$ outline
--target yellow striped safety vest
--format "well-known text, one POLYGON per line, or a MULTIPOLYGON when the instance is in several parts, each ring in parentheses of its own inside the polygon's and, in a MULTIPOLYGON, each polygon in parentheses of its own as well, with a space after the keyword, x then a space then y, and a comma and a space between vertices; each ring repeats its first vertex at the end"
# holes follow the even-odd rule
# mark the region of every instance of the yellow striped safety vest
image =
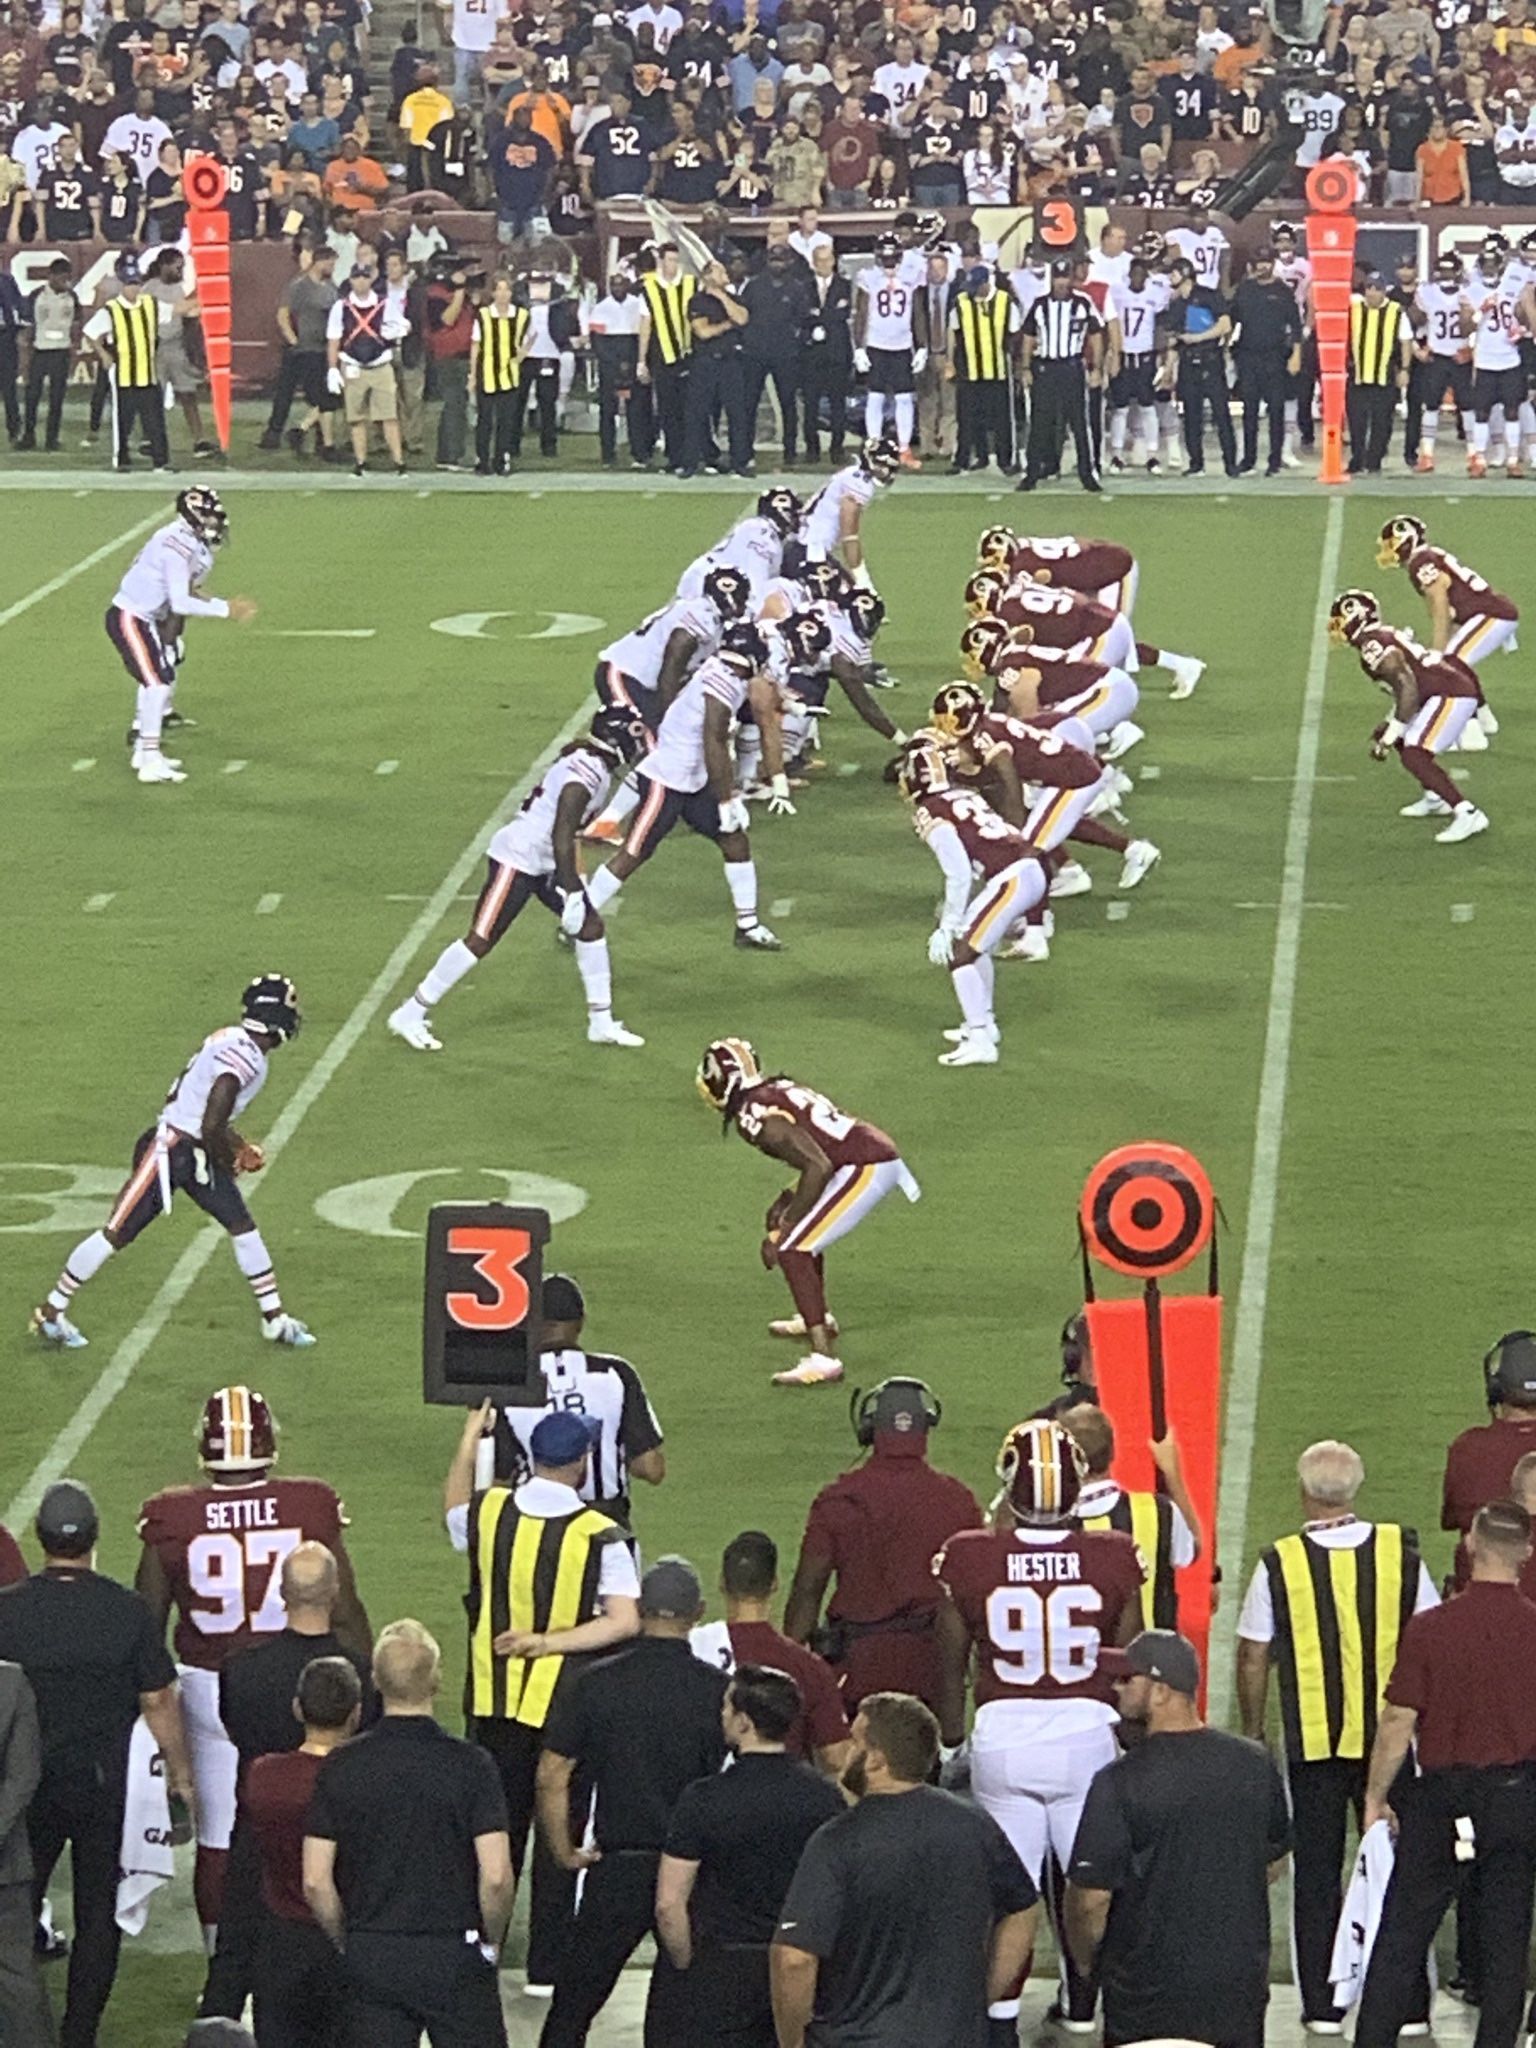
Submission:
POLYGON ((690 276, 680 276, 668 283, 655 272, 642 278, 642 288, 652 326, 652 342, 665 365, 673 365, 689 353, 693 344, 688 312, 697 282, 690 276))
POLYGON ((527 308, 513 305, 504 316, 485 306, 477 312, 475 322, 476 345, 475 384, 477 391, 492 394, 517 390, 520 383, 520 350, 530 319, 527 308))
POLYGON ((1107 1514, 1083 1518, 1083 1527, 1090 1530, 1117 1530, 1133 1537, 1150 1572, 1140 1594, 1143 1628, 1177 1629, 1177 1596, 1172 1558, 1173 1506, 1169 1499, 1149 1492, 1121 1492, 1107 1514))
POLYGON ((1358 384, 1378 386, 1391 384, 1400 366, 1399 346, 1403 309, 1397 302, 1388 300, 1380 308, 1370 308, 1362 297, 1354 297, 1350 306, 1350 372, 1358 384))
POLYGON ((1278 1679, 1287 1757, 1292 1763, 1369 1757, 1384 1691, 1393 1669, 1402 1630, 1415 1609, 1420 1572, 1416 1534, 1392 1523, 1376 1523, 1358 1547, 1328 1546, 1297 1533, 1282 1538, 1261 1557, 1272 1596, 1275 1632, 1270 1648, 1278 1679))
POLYGON ((1012 302, 1005 293, 995 292, 990 300, 982 303, 967 293, 960 294, 955 307, 955 326, 961 345, 956 369, 970 382, 1003 380, 1008 372, 1007 348, 1009 315, 1012 302))
POLYGON ((120 388, 146 388, 157 383, 156 367, 159 321, 159 302, 146 294, 130 305, 121 299, 108 301, 108 311, 111 318, 116 380, 120 388))
POLYGON ((511 1488, 493 1485, 472 1502, 469 1521, 470 1587, 466 1602, 471 1630, 467 1707, 474 1718, 512 1720, 534 1728, 544 1726, 569 1659, 558 1655, 527 1658, 497 1656, 493 1639, 508 1630, 541 1634, 563 1631, 595 1618, 600 1613, 598 1587, 603 1550, 608 1543, 625 1539, 611 1518, 587 1507, 563 1516, 545 1518, 519 1512, 511 1488))

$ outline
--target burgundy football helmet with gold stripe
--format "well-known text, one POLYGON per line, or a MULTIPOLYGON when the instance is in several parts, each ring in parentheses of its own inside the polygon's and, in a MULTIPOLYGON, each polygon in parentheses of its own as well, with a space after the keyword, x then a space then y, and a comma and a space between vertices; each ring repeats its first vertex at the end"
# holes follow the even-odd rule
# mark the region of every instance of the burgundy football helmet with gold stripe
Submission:
POLYGON ((240 1384, 219 1388, 204 1404, 197 1431, 198 1455, 203 1466, 213 1472, 264 1470, 275 1462, 278 1454, 278 1425, 263 1395, 240 1384))
POLYGON ((1087 1475, 1086 1457, 1074 1438, 1056 1421, 1035 1418, 1017 1425, 1005 1438, 995 1467, 1016 1520, 1026 1525, 1047 1526, 1070 1521, 1087 1475))

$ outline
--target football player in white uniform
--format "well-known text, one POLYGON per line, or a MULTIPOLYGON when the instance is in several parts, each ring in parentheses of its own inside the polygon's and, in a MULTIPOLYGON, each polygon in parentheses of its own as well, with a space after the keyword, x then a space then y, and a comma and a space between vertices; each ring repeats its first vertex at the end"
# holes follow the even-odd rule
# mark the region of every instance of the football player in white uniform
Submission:
POLYGON ((105 616, 106 632, 138 689, 132 733, 131 765, 141 783, 179 783, 186 779, 179 762, 165 757, 160 743, 176 675, 176 649, 185 617, 231 618, 242 623, 254 617, 256 608, 249 598, 218 599, 201 596, 197 587, 211 570, 214 552, 228 536, 228 517, 216 492, 204 486, 192 486, 178 494, 175 519, 154 533, 131 563, 105 616))
POLYGON ((736 523, 720 542, 690 563, 679 580, 676 593, 681 599, 703 594, 710 570, 723 566, 740 572, 748 580, 753 610, 760 608, 768 582, 779 573, 785 543, 794 536, 800 523, 802 504, 798 494, 786 487, 775 487, 760 494, 754 513, 736 523))
POLYGON ((871 439, 864 444, 856 461, 836 473, 806 502, 799 534, 810 560, 839 560, 856 583, 872 588, 861 531, 863 510, 872 500, 878 487, 892 482, 898 463, 898 450, 890 439, 871 439))
POLYGON ((1124 470, 1128 437, 1140 443, 1148 475, 1160 471, 1156 378, 1158 369, 1156 322, 1169 303, 1170 287, 1166 276, 1152 272, 1140 255, 1132 257, 1124 283, 1109 287, 1107 306, 1109 329, 1110 468, 1124 470))
POLYGON ((1461 416, 1464 438, 1470 447, 1472 438, 1470 335, 1476 318, 1460 259, 1451 252, 1438 257, 1433 278, 1418 285, 1414 300, 1424 323, 1418 351, 1425 366, 1422 394, 1423 412, 1416 468, 1419 473, 1433 473, 1440 411, 1448 392, 1461 416))
POLYGON ((1473 343, 1472 406, 1474 416, 1467 463, 1468 476, 1479 479, 1487 474, 1491 421, 1495 409, 1501 409, 1508 476, 1522 476, 1520 460, 1520 412, 1526 401, 1526 381, 1520 346, 1525 333, 1519 314, 1520 295, 1508 278, 1504 253, 1486 243, 1469 286, 1469 296, 1476 318, 1473 343))
POLYGON ((49 1343, 71 1349, 84 1347, 88 1341, 67 1315, 75 1294, 106 1262, 172 1206, 173 1194, 181 1192, 229 1233, 236 1262, 253 1289, 265 1339, 301 1348, 316 1341, 305 1325, 283 1309, 270 1257, 238 1185, 239 1175, 259 1171, 266 1162, 260 1147, 245 1140, 232 1122, 249 1105, 267 1080, 268 1054, 297 1035, 302 1021, 296 989, 286 975, 266 974, 247 984, 241 999, 241 1022, 208 1036, 172 1084, 155 1124, 142 1133, 134 1148, 132 1170, 117 1197, 104 1227, 93 1232, 72 1250, 53 1288, 33 1311, 30 1329, 49 1343))
POLYGON ((758 627, 742 621, 728 628, 720 649, 696 670, 666 709, 652 749, 638 767, 646 790, 621 850, 586 882, 586 900, 600 913, 679 821, 718 845, 735 914, 734 944, 747 949, 781 950, 781 942, 757 915, 757 876, 749 842, 747 805, 736 793, 731 741, 733 724, 746 708, 761 730, 765 765, 773 778, 784 774, 777 693, 765 671, 769 655, 758 627))
POLYGON ((588 1006, 587 1038, 590 1043, 636 1047, 645 1042, 612 1015, 611 963, 604 925, 584 894, 577 853, 577 833, 603 807, 613 778, 641 757, 650 738, 640 718, 630 709, 614 704, 596 713, 587 737, 568 745, 524 801, 515 817, 495 833, 487 850, 487 876, 465 937, 448 945, 412 995, 389 1015, 387 1028, 416 1050, 440 1051, 429 1010, 497 945, 531 898, 536 898, 559 917, 561 929, 572 940, 588 1006))
POLYGON ((927 349, 919 345, 915 327, 918 287, 903 266, 903 250, 896 235, 882 235, 876 242, 874 263, 860 272, 855 282, 853 329, 855 369, 867 379, 865 431, 871 442, 883 435, 888 399, 894 410, 898 460, 902 466, 914 468, 921 466, 910 448, 915 421, 915 377, 926 365, 927 349))
POLYGON ((1291 288, 1303 323, 1302 364, 1294 378, 1288 379, 1290 390, 1285 409, 1286 436, 1281 458, 1283 467, 1297 467, 1300 460, 1296 446, 1298 436, 1309 449, 1314 439, 1312 408, 1317 375, 1317 354, 1312 305, 1312 267, 1309 259, 1300 253, 1296 229, 1288 223, 1280 223, 1273 229, 1270 239, 1275 252, 1275 276, 1291 288))

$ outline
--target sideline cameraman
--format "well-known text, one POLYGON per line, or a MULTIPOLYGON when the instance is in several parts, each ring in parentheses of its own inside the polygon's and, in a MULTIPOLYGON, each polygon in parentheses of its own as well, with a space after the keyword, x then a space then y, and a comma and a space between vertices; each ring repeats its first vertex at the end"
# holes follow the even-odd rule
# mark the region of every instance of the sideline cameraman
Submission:
POLYGON ((468 379, 475 310, 485 285, 485 271, 447 252, 434 256, 428 265, 425 298, 426 400, 439 402, 435 457, 438 469, 457 470, 465 467, 468 442, 468 379))

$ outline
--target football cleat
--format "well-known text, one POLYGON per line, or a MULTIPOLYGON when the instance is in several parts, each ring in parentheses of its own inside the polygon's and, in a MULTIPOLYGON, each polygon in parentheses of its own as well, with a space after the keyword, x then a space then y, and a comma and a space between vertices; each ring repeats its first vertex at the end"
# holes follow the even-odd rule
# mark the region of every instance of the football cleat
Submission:
POLYGON ((1051 899, 1065 898, 1089 893, 1093 886, 1092 876, 1077 860, 1069 860, 1052 876, 1047 893, 1051 899))
POLYGON ((1021 935, 999 949, 997 956, 1001 960, 1020 960, 1037 963, 1049 960, 1049 937, 1042 926, 1026 926, 1021 935))
POLYGON ((264 1318, 262 1324, 262 1336, 266 1341, 278 1343, 294 1348, 306 1348, 314 1345, 317 1341, 314 1335, 302 1321, 287 1312, 281 1312, 275 1316, 264 1318))
POLYGON ((1439 796, 1430 792, 1426 792, 1417 800, 1400 808, 1399 815, 1408 818, 1421 818, 1451 815, 1452 806, 1439 796))
POLYGON ((153 751, 146 752, 135 739, 130 756, 130 767, 136 774, 146 761, 158 758, 167 767, 174 770, 179 769, 183 766, 181 759, 153 751))
POLYGON ((425 1052, 434 1052, 442 1049, 442 1043, 434 1034, 425 1015, 421 1014, 415 1005, 408 1003, 398 1007, 387 1019, 387 1027, 391 1033, 413 1048, 425 1052))
MULTIPOLYGON (((971 1028, 964 1025, 947 1029, 941 1034, 949 1043, 959 1045, 967 1036, 971 1028)), ((981 1027, 983 1035, 990 1037, 993 1043, 1000 1043, 1000 1028, 994 1020, 985 1027, 981 1027)))
POLYGON ((587 1039, 589 1043, 641 1048, 645 1042, 643 1037, 627 1029, 622 1022, 608 1014, 598 1014, 590 1017, 587 1028, 587 1039))
POLYGON ((897 459, 901 467, 910 472, 919 472, 922 467, 921 458, 908 446, 900 450, 897 459))
POLYGON ((1430 474, 1435 472, 1435 458, 1432 452, 1421 450, 1415 464, 1415 471, 1420 474, 1430 474))
POLYGON ((142 784, 181 784, 187 779, 185 773, 156 751, 141 757, 135 770, 137 780, 142 784))
POLYGON ((775 1373, 772 1377, 774 1384, 784 1386, 813 1385, 836 1382, 842 1378, 844 1368, 839 1360, 813 1353, 801 1359, 794 1367, 775 1373))
POLYGON ((1206 663, 1197 657, 1174 657, 1171 664, 1174 680, 1170 693, 1171 700, 1182 700, 1193 694, 1205 671, 1206 663))
POLYGON ((1137 886, 1160 860, 1160 850, 1154 843, 1144 840, 1133 840, 1123 856, 1123 864, 1118 886, 1122 890, 1128 890, 1137 886))
POLYGON ((1456 806, 1450 823, 1434 835, 1438 843, 1458 843, 1488 830, 1490 823, 1488 816, 1469 800, 1464 800, 1456 806))
POLYGON ((1145 738, 1145 730, 1132 720, 1126 719, 1118 722, 1110 731, 1103 759, 1112 762, 1122 757, 1145 738))
MULTIPOLYGON (((785 1339, 804 1339, 808 1333, 804 1318, 798 1314, 788 1318, 771 1321, 768 1327, 772 1336, 785 1339)), ((824 1327, 833 1338, 841 1334, 836 1319, 829 1315, 825 1319, 824 1327)))
POLYGON ((962 1067, 979 1064, 997 1064, 1000 1057, 998 1042, 982 1030, 968 1030, 950 1051, 940 1054, 937 1063, 947 1067, 962 1067))
POLYGON ((1467 457, 1466 466, 1468 478, 1479 479, 1486 477, 1488 466, 1486 455, 1473 450, 1467 457))
POLYGON ((48 1343, 63 1349, 85 1348, 90 1340, 61 1312, 52 1310, 51 1306, 45 1304, 35 1307, 29 1320, 29 1331, 48 1343))
POLYGON ((1474 716, 1474 721, 1484 734, 1490 737, 1496 735, 1499 730, 1499 723, 1491 706, 1485 702, 1479 704, 1474 716))
POLYGON ((577 835, 584 841, 598 843, 618 843, 624 836, 625 822, 600 816, 577 835))
POLYGON ((738 948, 773 951, 783 950, 783 944, 770 929, 759 921, 745 927, 736 927, 733 942, 738 948))

